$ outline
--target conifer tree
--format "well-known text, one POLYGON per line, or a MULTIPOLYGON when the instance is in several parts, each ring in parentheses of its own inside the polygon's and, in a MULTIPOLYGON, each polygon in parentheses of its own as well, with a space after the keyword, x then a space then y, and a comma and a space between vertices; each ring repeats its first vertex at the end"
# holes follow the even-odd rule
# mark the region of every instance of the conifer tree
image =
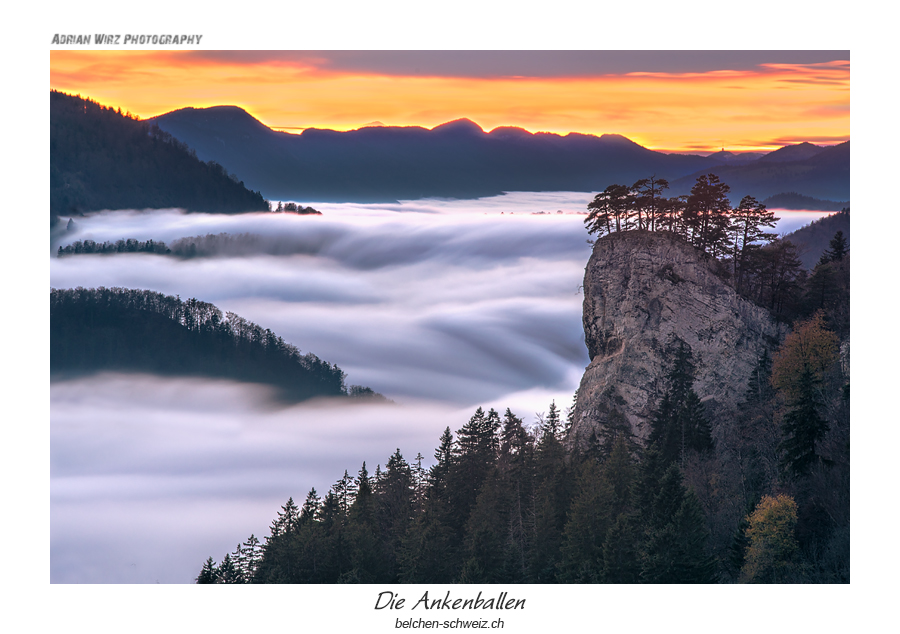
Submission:
POLYGON ((819 264, 825 264, 829 262, 833 262, 840 261, 849 250, 847 241, 843 234, 843 232, 839 230, 832 239, 829 244, 829 248, 824 252, 820 259, 819 264))
POLYGON ((205 562, 201 571, 196 580, 196 584, 211 584, 215 583, 218 575, 218 570, 212 557, 209 557, 207 561, 205 562))
POLYGON ((236 566, 239 574, 246 583, 251 583, 254 579, 257 569, 262 558, 263 553, 262 544, 252 533, 251 535, 238 549, 241 555, 240 562, 236 561, 236 566))
POLYGON ((448 475, 449 497, 451 511, 447 521, 461 533, 477 498, 478 493, 494 466, 499 448, 498 432, 501 423, 497 412, 492 409, 486 415, 480 406, 467 424, 457 431, 457 438, 448 475))
POLYGON ((823 438, 829 427, 828 421, 822 417, 823 404, 821 392, 825 375, 837 359, 837 337, 824 325, 824 316, 819 312, 809 321, 796 323, 794 329, 787 337, 773 360, 771 381, 786 403, 788 408, 782 419, 783 438, 780 447, 783 453, 783 465, 786 471, 798 476, 807 475, 818 459, 817 445, 823 438))
POLYGON ((694 245, 716 257, 728 252, 730 241, 728 233, 731 206, 728 197, 730 187, 720 181, 715 174, 699 176, 691 190, 684 213, 684 223, 690 229, 691 240, 694 245))
POLYGON ((226 554, 221 564, 218 569, 217 577, 215 582, 221 584, 227 584, 242 583, 230 554, 226 554))
POLYGON ((774 228, 779 218, 775 217, 773 212, 767 210, 765 205, 759 202, 752 196, 745 196, 734 210, 731 216, 731 227, 733 252, 732 256, 736 291, 742 292, 747 263, 752 256, 751 252, 776 238, 776 234, 765 232, 765 227, 774 228))
POLYGON ((700 399, 693 389, 694 377, 694 366, 690 347, 683 341, 678 340, 673 367, 667 377, 669 386, 663 397, 651 422, 650 442, 657 446, 665 460, 671 461, 678 460, 683 467, 687 451, 705 452, 713 448, 710 425, 705 415, 700 399))
POLYGON ((398 559, 400 581, 407 583, 422 583, 447 582, 458 577, 460 538, 450 525, 451 506, 448 485, 454 457, 454 444, 452 434, 448 426, 440 437, 440 443, 434 454, 436 462, 429 471, 423 508, 402 539, 398 559))
POLYGON ((531 543, 529 567, 531 580, 540 584, 553 581, 556 575, 566 518, 566 513, 572 490, 572 485, 567 467, 565 450, 559 439, 559 417, 553 402, 550 409, 550 413, 541 426, 541 434, 535 449, 534 467, 535 475, 533 502, 533 535, 531 543))
POLYGON ((598 462, 588 459, 582 464, 575 486, 575 490, 564 530, 564 539, 561 547, 559 580, 564 582, 579 583, 597 583, 601 581, 603 569, 603 546, 613 519, 613 490, 598 462))
POLYGON ((316 492, 315 488, 311 488, 300 511, 298 520, 301 525, 314 520, 317 516, 319 512, 321 501, 316 492))
POLYGON ((708 534, 705 520, 699 501, 693 491, 685 488, 678 465, 672 464, 660 475, 664 462, 656 452, 648 452, 638 483, 640 506, 640 519, 644 532, 641 548, 641 580, 646 583, 712 583, 714 579, 714 561, 705 551, 708 534))

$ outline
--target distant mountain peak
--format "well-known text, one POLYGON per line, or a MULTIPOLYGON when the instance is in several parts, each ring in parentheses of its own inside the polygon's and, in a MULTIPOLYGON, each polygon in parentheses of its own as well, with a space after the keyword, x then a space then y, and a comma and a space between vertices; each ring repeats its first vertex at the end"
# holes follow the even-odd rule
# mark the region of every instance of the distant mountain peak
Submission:
POLYGON ((599 138, 600 142, 611 146, 644 148, 641 145, 620 134, 602 134, 599 138))
POLYGON ((432 132, 475 134, 484 134, 484 130, 477 124, 471 120, 466 118, 462 118, 441 124, 432 128, 432 132))
POLYGON ((226 125, 232 127, 241 126, 270 131, 270 128, 241 107, 234 105, 221 105, 203 108, 187 107, 179 109, 151 118, 150 121, 169 120, 188 120, 194 123, 201 122, 206 126, 219 126, 226 125))
POLYGON ((499 138, 526 138, 535 136, 530 132, 520 127, 512 126, 499 126, 490 131, 489 133, 492 137, 499 138))
POLYGON ((785 162, 807 160, 827 149, 808 142, 803 142, 798 144, 790 145, 785 146, 766 155, 758 160, 765 162, 785 162))

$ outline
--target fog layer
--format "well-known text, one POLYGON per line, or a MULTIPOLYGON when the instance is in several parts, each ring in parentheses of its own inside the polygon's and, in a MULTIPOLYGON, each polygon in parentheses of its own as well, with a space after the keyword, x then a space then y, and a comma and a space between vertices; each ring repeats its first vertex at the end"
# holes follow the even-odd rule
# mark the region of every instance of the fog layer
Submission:
MULTIPOLYGON (((191 582, 208 555, 218 560, 253 532, 260 540, 288 495, 300 503, 312 486, 322 494, 348 469, 354 476, 364 459, 372 471, 398 447, 409 462, 421 451, 428 465, 443 428, 460 429, 477 406, 507 408, 531 422, 555 399, 561 409, 569 405, 588 359, 583 340, 580 285, 590 251, 582 218, 590 194, 519 194, 474 201, 418 201, 384 205, 312 204, 325 215, 257 214, 230 216, 161 211, 101 213, 82 218, 54 246, 79 240, 114 241, 123 238, 171 242, 180 238, 222 233, 258 235, 257 248, 246 255, 187 259, 137 254, 50 257, 51 287, 134 287, 210 302, 268 328, 302 350, 339 365, 348 375, 348 383, 368 386, 396 401, 397 406, 312 404, 277 409, 263 387, 223 382, 109 374, 51 385, 51 581, 58 582, 191 582)), ((803 215, 801 225, 819 216, 803 215)))

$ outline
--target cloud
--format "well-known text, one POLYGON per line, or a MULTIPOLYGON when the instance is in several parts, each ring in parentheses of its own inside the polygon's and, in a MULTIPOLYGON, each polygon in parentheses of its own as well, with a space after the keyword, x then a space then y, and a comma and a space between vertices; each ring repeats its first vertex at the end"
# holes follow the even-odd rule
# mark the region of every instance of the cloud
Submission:
POLYGON ((371 472, 398 448, 409 462, 421 451, 428 466, 442 430, 448 426, 456 431, 472 413, 437 403, 422 403, 404 406, 361 404, 339 406, 324 400, 280 409, 267 407, 263 388, 221 381, 179 380, 137 375, 106 375, 51 385, 51 582, 192 582, 208 555, 219 560, 253 533, 262 540, 271 521, 290 495, 299 504, 313 486, 323 495, 347 470, 354 476, 365 459, 371 472))
POLYGON ((416 213, 333 205, 322 218, 283 214, 254 214, 230 217, 199 214, 121 212, 100 214, 77 220, 78 232, 67 239, 114 240, 125 237, 167 241, 190 234, 255 232, 260 255, 189 259, 139 254, 51 258, 51 285, 57 288, 111 286, 147 288, 183 298, 194 297, 232 311, 275 331, 293 344, 342 367, 353 384, 365 384, 392 397, 421 397, 469 404, 533 386, 562 387, 570 367, 582 367, 588 362, 582 341, 580 284, 589 251, 581 216, 568 214, 532 215, 525 209, 574 208, 566 196, 538 195, 532 202, 482 201, 469 208, 465 203, 442 201, 409 205, 416 213), (466 207, 467 213, 448 213, 453 208, 466 207), (516 207, 518 215, 498 214, 516 207))
POLYGON ((289 67, 314 68, 320 72, 400 76, 474 78, 523 77, 536 78, 599 77, 606 75, 634 73, 695 73, 728 70, 750 70, 761 66, 812 65, 850 59, 848 51, 536 51, 456 51, 202 51, 183 53, 189 59, 213 63, 250 66, 276 64, 289 67))
POLYGON ((180 258, 142 255, 50 257, 50 284, 55 287, 133 286, 208 301, 269 328, 304 350, 342 366, 350 383, 368 385, 396 400, 396 405, 309 403, 288 407, 276 405, 265 387, 219 381, 110 374, 51 384, 51 579, 55 582, 191 582, 208 556, 219 559, 252 533, 261 539, 288 495, 300 502, 312 486, 322 494, 347 470, 354 476, 365 459, 371 472, 398 448, 410 462, 421 451, 428 465, 443 428, 460 429, 478 405, 510 408, 528 421, 554 401, 567 407, 588 359, 582 337, 580 284, 589 251, 581 216, 568 213, 583 210, 590 194, 515 194, 477 201, 420 201, 379 206, 317 205, 326 215, 308 218, 289 214, 207 215, 175 211, 102 213, 76 219, 77 231, 65 240, 155 239, 169 242, 183 236, 250 233, 260 236, 257 252, 239 257, 180 258))

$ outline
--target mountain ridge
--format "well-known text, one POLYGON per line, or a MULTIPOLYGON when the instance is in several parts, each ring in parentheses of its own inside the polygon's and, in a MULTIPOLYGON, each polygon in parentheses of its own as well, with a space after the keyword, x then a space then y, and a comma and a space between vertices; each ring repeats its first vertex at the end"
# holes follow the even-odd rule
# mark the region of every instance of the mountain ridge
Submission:
MULTIPOLYGON (((309 127, 298 135, 273 130, 244 111, 245 118, 231 110, 219 111, 212 109, 182 108, 153 118, 159 127, 194 148, 200 158, 217 161, 272 199, 341 202, 383 202, 430 197, 473 198, 496 195, 509 191, 600 191, 613 182, 629 184, 652 174, 675 182, 689 178, 692 185, 695 175, 752 165, 758 161, 717 153, 707 157, 694 154, 668 154, 648 149, 620 134, 562 134, 529 131, 513 126, 501 126, 488 132, 472 120, 463 117, 428 129, 420 126, 373 126, 343 132, 309 127), (236 122, 232 127, 222 124, 226 119, 236 122)), ((832 188, 841 201, 849 198, 849 152, 842 164, 828 168, 794 161, 783 164, 799 167, 776 181, 786 188, 762 194, 769 195, 790 191, 818 198, 832 198, 823 194, 828 184, 816 181, 816 169, 833 179, 837 170, 848 185, 832 188), (813 177, 798 185, 790 177, 812 171, 813 177)))

